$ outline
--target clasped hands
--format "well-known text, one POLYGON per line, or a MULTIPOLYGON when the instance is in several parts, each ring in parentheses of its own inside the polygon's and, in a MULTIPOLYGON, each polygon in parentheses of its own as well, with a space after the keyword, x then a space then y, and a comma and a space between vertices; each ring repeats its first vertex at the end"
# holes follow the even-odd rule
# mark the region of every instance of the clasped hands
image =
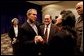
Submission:
POLYGON ((43 45, 44 41, 43 38, 40 36, 35 36, 34 40, 36 44, 37 43, 42 43, 43 45))
POLYGON ((16 38, 13 38, 12 44, 16 43, 16 38))

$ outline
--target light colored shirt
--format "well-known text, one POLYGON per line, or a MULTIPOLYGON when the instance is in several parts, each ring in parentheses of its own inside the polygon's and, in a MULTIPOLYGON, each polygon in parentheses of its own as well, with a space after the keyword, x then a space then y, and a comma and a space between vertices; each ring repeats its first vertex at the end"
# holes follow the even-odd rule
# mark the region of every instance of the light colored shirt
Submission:
POLYGON ((27 21, 31 27, 32 27, 36 34, 37 36, 38 34, 38 30, 35 24, 34 23, 30 23, 30 21, 28 19, 27 21))
POLYGON ((44 35, 46 31, 46 27, 48 31, 47 34, 47 41, 48 43, 49 34, 50 34, 51 22, 48 26, 48 28, 46 24, 45 26, 44 31, 44 35))
POLYGON ((18 26, 16 26, 15 28, 14 26, 15 37, 19 36, 18 35, 18 26))

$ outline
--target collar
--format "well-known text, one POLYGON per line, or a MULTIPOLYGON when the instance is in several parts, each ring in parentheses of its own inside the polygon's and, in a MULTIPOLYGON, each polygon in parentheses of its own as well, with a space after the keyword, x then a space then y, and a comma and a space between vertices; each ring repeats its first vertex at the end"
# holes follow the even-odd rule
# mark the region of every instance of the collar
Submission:
POLYGON ((27 21, 30 25, 34 25, 34 23, 31 23, 29 20, 29 18, 27 21))
POLYGON ((48 24, 48 27, 46 24, 45 27, 46 29, 47 27, 50 28, 51 24, 52 23, 48 24))

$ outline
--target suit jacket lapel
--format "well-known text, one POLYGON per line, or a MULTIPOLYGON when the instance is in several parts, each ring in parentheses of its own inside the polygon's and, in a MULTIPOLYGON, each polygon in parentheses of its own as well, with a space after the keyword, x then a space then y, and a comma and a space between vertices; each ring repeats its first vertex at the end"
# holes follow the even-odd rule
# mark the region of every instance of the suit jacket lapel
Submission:
POLYGON ((15 38, 15 32, 13 26, 12 28, 12 33, 15 38))
POLYGON ((42 28, 42 33, 44 34, 45 25, 43 25, 42 28))
POLYGON ((48 41, 51 40, 54 34, 54 30, 55 32, 53 25, 51 23, 50 30, 48 41))
POLYGON ((29 24, 30 23, 27 23, 28 27, 27 25, 28 29, 29 31, 30 29, 30 31, 35 33, 36 34, 34 30, 29 24))

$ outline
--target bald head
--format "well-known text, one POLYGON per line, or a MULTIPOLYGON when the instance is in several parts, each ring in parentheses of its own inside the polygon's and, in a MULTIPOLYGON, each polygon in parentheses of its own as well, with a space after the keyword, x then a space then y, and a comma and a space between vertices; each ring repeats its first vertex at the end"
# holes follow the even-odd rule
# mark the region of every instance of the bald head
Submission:
POLYGON ((82 0, 81 2, 77 3, 77 5, 83 5, 83 4, 82 0))
POLYGON ((52 16, 48 15, 45 15, 44 19, 45 18, 50 18, 52 16))
POLYGON ((78 4, 77 2, 76 8, 77 12, 79 15, 83 15, 83 2, 79 2, 78 4))

